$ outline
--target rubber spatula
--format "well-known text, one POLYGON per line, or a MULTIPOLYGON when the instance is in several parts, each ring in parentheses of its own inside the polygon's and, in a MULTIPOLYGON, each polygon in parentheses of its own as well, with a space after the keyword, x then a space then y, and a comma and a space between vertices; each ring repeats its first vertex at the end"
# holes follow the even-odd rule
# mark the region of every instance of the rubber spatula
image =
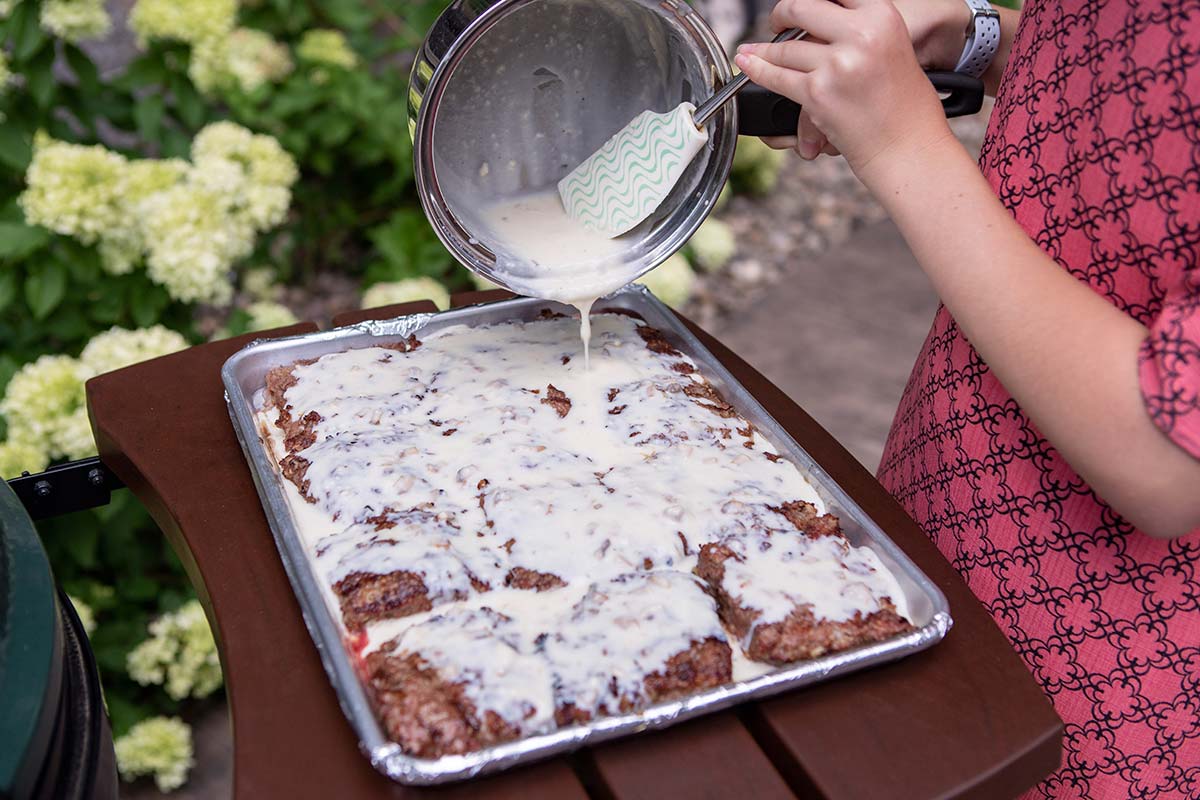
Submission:
MULTIPOLYGON (((749 81, 744 73, 729 82, 698 108, 686 102, 667 112, 643 111, 558 183, 559 194, 569 217, 610 237, 620 236, 639 224, 654 212, 668 196, 690 163, 708 139, 704 124, 749 81)), ((806 31, 790 28, 778 35, 773 42, 804 38, 806 31)))

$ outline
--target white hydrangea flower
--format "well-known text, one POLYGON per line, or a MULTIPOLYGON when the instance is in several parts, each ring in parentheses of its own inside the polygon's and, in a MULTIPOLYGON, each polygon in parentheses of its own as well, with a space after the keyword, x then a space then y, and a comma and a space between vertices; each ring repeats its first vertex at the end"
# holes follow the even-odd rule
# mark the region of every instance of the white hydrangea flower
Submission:
POLYGON ((102 234, 99 251, 104 269, 111 274, 128 274, 144 259, 146 247, 142 231, 143 219, 142 204, 149 197, 179 183, 187 175, 189 164, 181 159, 143 159, 127 162, 119 180, 118 196, 121 212, 120 222, 102 234))
POLYGON ((660 265, 639 279, 638 283, 644 284, 657 297, 669 306, 681 307, 690 297, 696 277, 694 271, 683 254, 676 253, 660 265))
POLYGON ((199 42, 193 47, 189 67, 189 76, 198 89, 206 94, 233 89, 250 92, 266 84, 280 81, 293 71, 293 64, 288 49, 265 32, 247 28, 237 28, 227 36, 210 38, 199 42))
POLYGON ((712 272, 720 269, 728 263, 737 250, 736 237, 731 227, 726 223, 710 216, 697 230, 688 242, 688 246, 693 264, 707 272, 712 272))
POLYGON ((194 762, 191 728, 177 718, 153 717, 134 724, 125 735, 116 739, 114 746, 118 767, 124 780, 131 781, 141 776, 152 775, 160 791, 169 792, 183 785, 194 762))
POLYGON ((103 0, 43 0, 40 13, 40 23, 43 29, 58 37, 73 43, 89 39, 102 38, 110 32, 112 26, 110 18, 105 8, 103 0))
POLYGON ((77 239, 85 245, 93 244, 108 231, 122 225, 121 182, 127 163, 123 157, 99 145, 85 146, 60 142, 40 133, 35 138, 33 157, 26 174, 27 189, 17 198, 27 222, 77 239))
POLYGON ((147 271, 152 280, 164 286, 172 297, 183 302, 205 302, 220 305, 228 304, 232 298, 231 270, 235 261, 248 255, 253 250, 254 232, 252 227, 228 213, 227 197, 188 182, 152 196, 143 205, 143 232, 148 250, 147 271))
POLYGON ((142 685, 160 685, 166 680, 166 668, 176 657, 178 650, 178 643, 172 638, 151 637, 143 641, 128 653, 126 665, 131 678, 142 685))
POLYGON ((80 356, 82 371, 86 377, 91 377, 185 349, 189 346, 188 341, 179 333, 159 324, 150 327, 132 330, 114 327, 93 337, 84 348, 80 356))
POLYGON ((235 27, 238 0, 138 0, 129 14, 129 25, 143 46, 151 39, 162 39, 177 40, 193 44, 226 35, 235 27))
POLYGON ((149 625, 150 637, 137 646, 127 657, 127 668, 132 678, 143 685, 161 684, 173 699, 180 700, 187 697, 200 698, 206 697, 222 685, 222 676, 214 639, 202 608, 197 600, 192 600, 173 613, 164 614, 149 625))
POLYGON ((197 134, 192 146, 193 164, 192 181, 229 199, 231 213, 241 217, 256 231, 263 232, 283 222, 291 200, 291 186, 300 175, 294 160, 271 136, 259 135, 231 122, 218 122, 207 126, 197 134))
POLYGON ((132 272, 144 255, 144 245, 138 229, 115 229, 106 234, 99 243, 98 251, 103 269, 111 275, 123 275, 132 272))
POLYGON ((131 211, 135 211, 138 205, 151 195, 169 188, 181 182, 188 174, 191 165, 181 159, 141 159, 128 162, 121 177, 120 190, 123 202, 131 211))
POLYGON ((246 311, 249 316, 248 331, 258 331, 287 326, 293 324, 298 321, 296 315, 288 308, 280 303, 267 301, 258 301, 247 306, 246 311))
POLYGON ((86 634, 91 635, 96 628, 95 615, 93 610, 89 605, 75 597, 68 594, 68 598, 75 610, 75 611, 86 634))
POLYGON ((0 0, 0 20, 5 19, 10 15, 14 5, 15 0, 0 0))
POLYGON ((6 479, 19 476, 22 472, 27 471, 32 473, 44 470, 49 465, 49 458, 45 449, 29 442, 11 439, 0 444, 0 479, 6 479))
POLYGON ((81 405, 77 410, 59 420, 56 433, 51 442, 51 450, 55 456, 73 460, 87 458, 98 454, 86 407, 81 405))
POLYGON ((296 48, 296 54, 302 61, 347 69, 351 69, 357 66, 358 58, 341 31, 330 29, 316 29, 305 32, 296 48))
POLYGON ((99 146, 82 146, 58 142, 39 133, 26 179, 28 187, 18 200, 28 222, 100 247, 101 264, 112 274, 127 274, 144 260, 152 280, 164 286, 176 301, 227 304, 232 298, 231 270, 235 262, 253 251, 255 235, 283 222, 291 201, 291 186, 300 175, 293 159, 272 137, 255 134, 233 123, 221 122, 203 128, 193 143, 193 164, 178 159, 130 161, 99 146))
POLYGON ((67 455, 64 444, 74 448, 78 443, 78 419, 74 415, 84 407, 83 377, 78 360, 64 355, 45 355, 21 368, 10 381, 0 402, 0 412, 6 417, 9 442, 19 442, 44 454, 47 460, 67 455))
POLYGON ((446 288, 434 279, 426 277, 420 277, 391 282, 377 283, 367 289, 363 294, 361 308, 371 308, 428 299, 433 301, 438 308, 444 310, 449 307, 450 296, 446 288))
POLYGON ((241 290, 253 298, 260 301, 270 301, 277 297, 281 288, 276 282, 276 273, 271 267, 261 266, 243 270, 241 277, 241 290))

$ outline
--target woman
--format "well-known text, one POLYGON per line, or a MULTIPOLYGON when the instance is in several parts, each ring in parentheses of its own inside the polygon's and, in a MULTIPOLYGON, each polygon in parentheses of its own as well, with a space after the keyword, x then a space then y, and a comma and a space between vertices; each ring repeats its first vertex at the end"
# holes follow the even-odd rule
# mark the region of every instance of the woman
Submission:
POLYGON ((774 29, 806 28, 814 40, 742 47, 736 63, 756 82, 799 101, 805 108, 796 139, 772 144, 793 147, 805 158, 840 151, 893 217, 943 301, 897 412, 878 476, 964 576, 1019 652, 1066 722, 1063 767, 1029 794, 1049 798, 1200 798, 1200 2, 1029 1, 1021 14, 1001 9, 999 43, 984 80, 997 99, 978 167, 952 136, 921 67, 954 68, 971 12, 962 0, 844 0, 782 0, 771 17, 774 29))

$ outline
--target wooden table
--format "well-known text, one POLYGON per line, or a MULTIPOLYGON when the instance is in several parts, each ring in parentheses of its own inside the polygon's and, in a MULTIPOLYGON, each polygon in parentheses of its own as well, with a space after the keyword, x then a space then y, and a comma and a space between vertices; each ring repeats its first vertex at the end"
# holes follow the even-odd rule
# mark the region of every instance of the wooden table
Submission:
MULTIPOLYGON (((433 790, 396 786, 374 771, 360 752, 307 633, 226 411, 219 374, 222 362, 252 339, 313 331, 315 324, 305 324, 213 343, 94 378, 86 385, 89 407, 102 458, 145 504, 182 558, 217 634, 234 732, 234 789, 238 798, 521 798, 604 798, 662 800, 711 797, 880 799, 889 798, 1010 798, 1045 776, 1060 763, 1061 723, 1009 644, 955 572, 871 475, 794 403, 727 349, 698 330, 704 342, 809 453, 841 484, 946 594, 956 624, 942 644, 902 661, 660 731, 607 744, 481 780, 433 790)), ((427 302, 340 315, 335 325, 435 309, 427 302)), ((456 306, 500 298, 503 293, 473 293, 455 296, 456 306)))

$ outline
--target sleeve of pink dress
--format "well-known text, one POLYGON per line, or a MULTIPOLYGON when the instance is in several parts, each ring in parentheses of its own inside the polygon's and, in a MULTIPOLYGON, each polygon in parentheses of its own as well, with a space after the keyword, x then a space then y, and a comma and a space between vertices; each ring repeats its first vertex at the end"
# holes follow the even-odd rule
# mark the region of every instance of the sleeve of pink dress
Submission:
POLYGON ((1183 279, 1173 292, 1168 292, 1161 312, 1153 322, 1139 354, 1139 376, 1146 407, 1153 421, 1177 444, 1196 458, 1200 460, 1200 265, 1193 265, 1191 269, 1185 269, 1183 279))

